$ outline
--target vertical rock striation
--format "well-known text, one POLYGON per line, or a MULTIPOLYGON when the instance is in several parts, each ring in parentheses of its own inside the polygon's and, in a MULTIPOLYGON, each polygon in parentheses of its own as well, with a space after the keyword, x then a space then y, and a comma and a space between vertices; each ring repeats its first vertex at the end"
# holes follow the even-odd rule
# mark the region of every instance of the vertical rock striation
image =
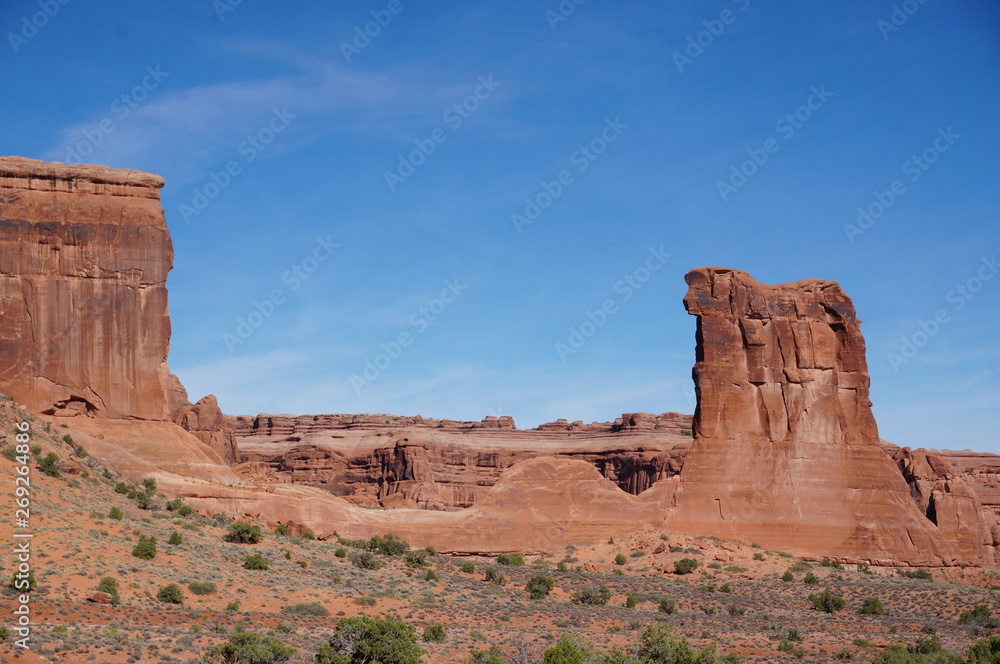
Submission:
POLYGON ((946 537, 917 505, 901 472, 880 447, 877 429, 871 410, 865 345, 853 304, 836 282, 813 279, 774 286, 758 283, 746 272, 724 268, 698 268, 685 276, 690 288, 684 301, 689 313, 698 317, 696 363, 693 374, 699 401, 693 424, 695 439, 686 458, 667 524, 679 530, 746 539, 772 548, 853 559, 909 561, 915 564, 948 564, 960 559, 992 558, 992 550, 946 537))
MULTIPOLYGON (((234 423, 225 418, 211 395, 191 405, 182 386, 166 367, 171 331, 167 303, 166 277, 172 266, 173 248, 158 196, 164 179, 149 173, 96 166, 70 166, 15 157, 0 157, 0 390, 36 414, 178 424, 215 451, 225 463, 236 461, 234 423)), ((162 427, 152 427, 180 441, 179 432, 162 427)))
POLYGON ((152 174, 94 166, 67 166, 14 157, 0 158, 0 389, 36 413, 159 420, 168 418, 166 358, 170 333, 165 282, 172 265, 172 247, 158 195, 164 179, 152 174))

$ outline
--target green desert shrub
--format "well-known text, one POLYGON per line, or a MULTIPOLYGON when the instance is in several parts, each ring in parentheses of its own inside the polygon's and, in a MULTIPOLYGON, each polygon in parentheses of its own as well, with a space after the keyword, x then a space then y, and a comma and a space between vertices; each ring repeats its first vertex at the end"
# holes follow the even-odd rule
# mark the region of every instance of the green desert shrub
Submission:
POLYGON ((38 466, 41 471, 47 475, 58 478, 61 474, 57 466, 57 463, 60 457, 54 452, 50 452, 43 458, 38 461, 38 466))
POLYGON ((674 562, 675 573, 683 575, 692 573, 699 566, 698 562, 690 558, 684 558, 674 562))
POLYGON ((417 568, 421 568, 428 565, 427 559, 430 555, 424 549, 419 551, 410 551, 405 554, 404 558, 406 566, 417 568))
POLYGON ((396 619, 379 619, 366 616, 341 618, 328 642, 320 647, 315 657, 315 664, 364 664, 377 661, 381 664, 422 664, 421 658, 423 651, 417 644, 416 632, 414 627, 396 619))
POLYGON ((168 511, 176 512, 180 516, 185 517, 190 516, 194 513, 194 509, 191 506, 184 503, 183 498, 177 498, 167 502, 166 507, 168 511))
POLYGON ((110 509, 108 516, 112 519, 121 521, 123 518, 123 512, 119 507, 115 506, 110 509))
POLYGON ((863 615, 884 615, 885 611, 884 606, 880 599, 876 597, 870 597, 865 599, 862 606, 858 610, 858 614, 863 615))
POLYGON ((278 639, 251 632, 241 630, 231 635, 227 642, 212 647, 205 656, 204 660, 205 664, 282 664, 289 661, 296 653, 296 649, 288 646, 278 639))
POLYGON ((17 592, 26 592, 35 590, 37 586, 37 582, 33 570, 30 570, 21 577, 19 572, 14 572, 7 588, 17 592))
POLYGON ((132 551, 132 555, 138 558, 148 560, 155 558, 157 551, 156 541, 155 537, 150 536, 140 535, 139 541, 132 551))
POLYGON ((178 531, 173 531, 170 536, 168 543, 171 545, 179 545, 183 543, 183 538, 182 534, 178 531))
POLYGON ((381 568, 381 564, 377 556, 370 552, 366 551, 352 553, 349 558, 352 564, 353 564, 361 569, 372 570, 377 570, 381 568))
POLYGON ((182 604, 184 599, 182 589, 175 583, 171 583, 166 586, 160 587, 157 593, 157 599, 165 603, 182 604))
POLYGON ((958 624, 976 626, 988 629, 992 629, 1000 627, 1000 621, 993 617, 991 609, 985 605, 975 605, 973 609, 961 613, 958 619, 958 624))
POLYGON ((675 640, 671 634, 671 629, 668 625, 661 623, 654 623, 646 628, 640 636, 637 647, 635 660, 631 659, 616 660, 615 664, 619 662, 632 662, 636 660, 644 664, 699 664, 736 663, 740 661, 734 653, 720 658, 716 655, 714 645, 710 645, 700 650, 689 645, 685 639, 675 640))
POLYGON ((462 572, 471 574, 475 572, 475 566, 473 562, 469 561, 464 561, 460 568, 462 572))
POLYGON ((496 561, 499 565, 520 567, 524 565, 524 560, 523 555, 519 553, 513 554, 498 554, 496 561))
POLYGON ((492 646, 488 649, 476 650, 472 651, 466 661, 466 664, 509 664, 510 661, 501 649, 496 646, 492 646))
POLYGON ((968 664, 1000 664, 1000 636, 993 636, 978 641, 971 646, 968 653, 968 664))
POLYGON ((845 605, 845 601, 842 597, 838 596, 827 590, 821 592, 809 595, 809 599, 815 609, 828 613, 832 613, 842 610, 845 605))
POLYGON ((112 599, 111 601, 113 605, 119 605, 121 601, 120 598, 118 581, 113 577, 108 576, 102 578, 97 586, 97 590, 111 595, 112 599))
POLYGON ((267 570, 269 567, 269 563, 267 559, 259 553, 247 555, 244 560, 243 565, 244 568, 250 570, 267 570))
POLYGON ((131 496, 136 504, 140 509, 147 510, 153 509, 153 500, 151 496, 145 492, 138 492, 131 496))
POLYGON ((898 569, 897 571, 898 575, 906 578, 931 581, 933 580, 932 574, 927 570, 922 569, 914 570, 908 570, 898 569))
POLYGON ((233 543, 248 544, 256 544, 263 540, 263 532, 260 526, 244 522, 237 522, 229 525, 229 530, 223 537, 224 541, 233 543))
POLYGON ((606 586, 601 586, 598 588, 585 588, 580 590, 573 594, 571 598, 573 602, 585 605, 605 605, 610 601, 611 595, 610 589, 606 586))
POLYGON ((543 575, 534 575, 528 582, 525 587, 530 599, 535 600, 540 600, 545 598, 554 587, 554 579, 543 575))
POLYGON ((394 556, 400 556, 404 554, 409 550, 409 546, 407 542, 390 533, 383 536, 374 536, 369 540, 368 549, 373 552, 383 555, 394 556))
POLYGON ((803 582, 806 584, 815 585, 819 583, 818 577, 814 573, 810 572, 805 575, 803 582))
POLYGON ((663 613, 670 615, 676 611, 676 604, 674 600, 668 597, 661 597, 658 601, 658 610, 663 613))
POLYGON ((590 644, 571 634, 563 634, 555 645, 547 649, 543 654, 540 664, 584 664, 590 660, 593 648, 590 644))
POLYGON ((307 603, 299 603, 283 607, 280 612, 285 615, 298 616, 325 617, 329 616, 329 612, 320 602, 311 602, 307 603))
POLYGON ((213 582, 207 581, 205 582, 193 582, 189 583, 188 588, 193 594, 202 596, 205 595, 214 594, 217 590, 217 585, 213 582))
POLYGON ((782 575, 781 580, 784 582, 792 582, 794 581, 794 577, 793 573, 789 570, 782 575))
POLYGON ((821 566, 835 569, 840 570, 844 569, 843 565, 838 562, 832 560, 827 557, 824 557, 821 562, 821 566))
POLYGON ((627 562, 627 557, 623 554, 620 553, 615 556, 614 561, 615 565, 625 565, 627 562))
POLYGON ((425 626, 422 637, 425 642, 444 642, 446 638, 446 632, 444 626, 439 623, 434 623, 429 625, 425 626))

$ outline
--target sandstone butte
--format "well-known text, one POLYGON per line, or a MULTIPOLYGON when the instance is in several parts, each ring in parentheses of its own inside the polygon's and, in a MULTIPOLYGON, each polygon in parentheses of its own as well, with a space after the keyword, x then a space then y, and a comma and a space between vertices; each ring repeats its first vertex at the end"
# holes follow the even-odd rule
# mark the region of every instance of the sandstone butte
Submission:
POLYGON ((1000 539, 1000 456, 968 452, 912 450, 880 441, 870 407, 864 342, 852 303, 835 282, 815 280, 772 286, 759 283, 743 271, 703 267, 688 273, 687 311, 698 317, 695 377, 698 405, 695 415, 627 413, 613 423, 555 422, 520 431, 509 416, 471 422, 385 415, 224 416, 212 395, 193 404, 166 364, 170 333, 165 281, 172 264, 172 247, 159 197, 162 177, 135 171, 0 157, 0 390, 40 417, 67 426, 78 444, 133 481, 152 476, 167 496, 182 496, 205 513, 229 512, 325 537, 396 533, 417 546, 432 545, 445 552, 556 551, 570 542, 595 543, 650 527, 745 541, 807 557, 906 565, 993 564, 1000 539))

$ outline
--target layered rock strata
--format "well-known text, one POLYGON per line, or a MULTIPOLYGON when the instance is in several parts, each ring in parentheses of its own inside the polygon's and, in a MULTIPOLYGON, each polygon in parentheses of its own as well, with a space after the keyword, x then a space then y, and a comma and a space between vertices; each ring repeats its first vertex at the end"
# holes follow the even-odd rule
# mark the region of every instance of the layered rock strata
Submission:
POLYGON ((167 376, 166 359, 170 333, 165 282, 172 263, 172 246, 158 197, 164 179, 152 174, 93 166, 66 166, 13 157, 0 158, 0 389, 36 413, 161 420, 169 416, 165 391, 167 376))
POLYGON ((698 268, 685 276, 690 288, 684 300, 688 313, 697 316, 695 383, 698 402, 693 425, 695 439, 686 457, 667 524, 683 531, 750 540, 765 546, 794 552, 819 551, 831 556, 944 564, 962 560, 993 561, 992 541, 988 544, 970 504, 949 506, 948 525, 936 524, 919 508, 902 473, 881 448, 871 407, 864 341, 852 302, 835 282, 814 279, 774 286, 759 283, 745 272, 726 268, 698 268))
POLYGON ((633 413, 622 416, 617 425, 605 423, 589 429, 574 429, 570 425, 529 430, 413 418, 333 415, 300 417, 260 415, 251 423, 240 417, 237 435, 240 461, 268 467, 275 476, 296 483, 324 488, 359 505, 452 510, 474 506, 509 468, 522 461, 543 456, 584 460, 628 493, 636 495, 680 472, 683 457, 690 442, 690 417, 668 412, 660 416, 633 413))

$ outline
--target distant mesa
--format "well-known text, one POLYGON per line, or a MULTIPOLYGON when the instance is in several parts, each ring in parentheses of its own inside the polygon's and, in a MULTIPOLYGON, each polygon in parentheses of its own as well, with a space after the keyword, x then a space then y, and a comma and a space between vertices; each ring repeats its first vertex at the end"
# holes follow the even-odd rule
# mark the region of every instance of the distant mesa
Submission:
POLYGON ((555 551, 570 542, 595 543, 651 527, 739 540, 804 556, 911 565, 993 564, 1000 541, 1000 456, 902 448, 880 441, 871 408, 864 341, 852 302, 836 282, 813 279, 774 286, 760 283, 741 270, 710 266, 689 271, 685 307, 698 318, 694 375, 698 403, 695 415, 626 413, 613 422, 558 421, 521 431, 509 415, 472 422, 376 414, 226 416, 211 394, 194 403, 167 366, 170 330, 165 283, 173 252, 159 197, 163 179, 149 173, 1 157, 0 179, 0 390, 41 417, 67 425, 76 443, 135 481, 151 475, 168 496, 182 496, 205 513, 229 512, 325 537, 336 531, 353 539, 392 531, 415 544, 452 552, 555 551))

